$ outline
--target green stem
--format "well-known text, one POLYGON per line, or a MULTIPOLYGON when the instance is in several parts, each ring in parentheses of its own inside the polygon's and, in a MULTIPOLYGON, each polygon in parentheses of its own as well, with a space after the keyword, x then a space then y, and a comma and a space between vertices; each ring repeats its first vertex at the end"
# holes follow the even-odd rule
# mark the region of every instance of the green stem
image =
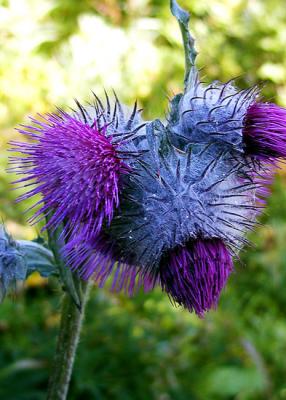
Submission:
POLYGON ((68 390, 71 377, 76 350, 78 345, 85 308, 87 302, 90 286, 89 282, 82 283, 82 299, 81 310, 78 309, 71 297, 68 293, 65 293, 63 298, 61 318, 60 329, 58 337, 55 356, 48 388, 47 400, 65 400, 67 397, 68 390))
MULTIPOLYGON (((81 307, 81 282, 76 275, 72 273, 71 269, 66 265, 61 253, 61 248, 65 245, 64 240, 62 236, 62 231, 63 227, 61 226, 56 229, 52 231, 48 228, 48 239, 49 247, 53 253, 55 262, 58 268, 59 273, 61 281, 64 287, 64 290, 68 292, 77 306, 80 311, 81 307)), ((49 218, 47 218, 47 223, 49 222, 49 218)))
MULTIPOLYGON (((55 262, 57 266, 62 284, 65 292, 63 298, 60 327, 54 360, 48 388, 47 400, 65 400, 67 396, 70 381, 72 372, 75 355, 79 340, 84 313, 89 293, 90 283, 82 281, 77 275, 72 273, 71 269, 67 266, 61 254, 61 250, 64 245, 64 240, 62 234, 62 227, 58 227, 57 229, 53 230, 48 229, 48 236, 49 246, 53 253, 55 262)), ((49 218, 47 218, 47 223, 49 222, 49 218)))
POLYGON ((185 92, 191 84, 192 75, 196 70, 195 66, 195 62, 197 54, 198 54, 195 48, 195 40, 190 33, 189 28, 189 24, 190 14, 185 10, 179 6, 176 0, 170 0, 170 8, 173 15, 177 20, 181 31, 184 48, 185 58, 185 75, 184 80, 185 92))

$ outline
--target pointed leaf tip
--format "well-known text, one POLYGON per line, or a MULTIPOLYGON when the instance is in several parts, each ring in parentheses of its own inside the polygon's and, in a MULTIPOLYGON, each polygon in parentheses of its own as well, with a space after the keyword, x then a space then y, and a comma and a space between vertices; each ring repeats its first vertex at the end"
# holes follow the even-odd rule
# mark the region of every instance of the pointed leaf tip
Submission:
POLYGON ((190 14, 179 5, 176 0, 170 0, 170 7, 172 15, 177 19, 181 32, 185 55, 185 75, 184 80, 185 92, 192 85, 194 72, 196 72, 195 63, 197 52, 195 48, 195 40, 191 34, 189 30, 189 26, 190 14))
POLYGON ((189 24, 190 14, 179 5, 176 0, 170 0, 170 8, 173 15, 175 17, 181 22, 184 24, 189 24))

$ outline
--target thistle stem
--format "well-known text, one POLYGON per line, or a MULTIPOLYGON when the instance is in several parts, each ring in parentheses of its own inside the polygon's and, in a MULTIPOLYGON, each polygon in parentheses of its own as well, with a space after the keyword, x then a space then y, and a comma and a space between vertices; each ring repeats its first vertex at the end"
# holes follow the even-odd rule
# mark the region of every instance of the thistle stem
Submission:
POLYGON ((47 396, 47 400, 66 400, 70 381, 75 357, 76 350, 78 345, 84 314, 84 312, 87 301, 90 288, 90 282, 84 282, 82 285, 82 299, 81 310, 78 309, 70 295, 71 294, 65 293, 63 297, 62 307, 60 328, 57 342, 56 351, 52 368, 52 372, 49 383, 47 396))
MULTIPOLYGON (((61 250, 64 245, 64 241, 62 233, 62 226, 54 230, 47 229, 49 246, 53 253, 55 262, 58 268, 61 282, 65 291, 63 296, 60 327, 52 369, 48 387, 47 400, 65 400, 67 396, 70 381, 75 357, 76 350, 78 345, 85 309, 90 289, 91 283, 83 281, 76 275, 72 273, 71 269, 67 266, 62 256, 61 250)), ((49 223, 49 218, 47 218, 47 223, 49 223)))
POLYGON ((185 90, 187 90, 191 82, 192 77, 192 73, 196 71, 195 62, 198 53, 195 48, 195 39, 191 34, 189 30, 189 25, 190 15, 187 11, 180 7, 176 0, 170 0, 170 8, 173 15, 177 20, 181 31, 183 44, 184 48, 185 58, 185 73, 184 82, 185 90))

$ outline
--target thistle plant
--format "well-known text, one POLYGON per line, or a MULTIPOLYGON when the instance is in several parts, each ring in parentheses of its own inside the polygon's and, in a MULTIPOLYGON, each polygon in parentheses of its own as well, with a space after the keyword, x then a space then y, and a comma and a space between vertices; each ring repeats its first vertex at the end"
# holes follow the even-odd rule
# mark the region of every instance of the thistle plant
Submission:
POLYGON ((66 395, 85 302, 88 290, 84 281, 94 282, 101 288, 107 281, 111 289, 133 295, 141 286, 146 292, 158 286, 169 296, 171 301, 202 317, 207 311, 217 306, 220 294, 234 268, 233 260, 237 259, 243 246, 248 244, 247 233, 255 227, 258 216, 263 209, 278 162, 286 156, 286 109, 261 101, 258 87, 239 90, 233 80, 226 83, 216 82, 207 85, 202 82, 195 64, 197 52, 188 29, 189 15, 172 0, 171 11, 178 21, 182 34, 185 53, 186 67, 183 93, 177 94, 171 101, 167 120, 144 121, 136 102, 131 109, 121 104, 116 95, 101 100, 94 94, 92 103, 85 105, 77 102, 77 108, 69 112, 58 109, 53 113, 32 118, 30 124, 21 126, 18 130, 28 140, 12 143, 12 151, 19 153, 11 157, 11 169, 21 176, 15 183, 30 188, 18 201, 40 194, 41 198, 35 203, 36 210, 29 221, 34 224, 45 219, 43 230, 48 232, 49 246, 53 253, 54 261, 66 291, 54 373, 51 380, 48 399, 64 399, 66 395), (66 314, 73 315, 68 322, 66 314))

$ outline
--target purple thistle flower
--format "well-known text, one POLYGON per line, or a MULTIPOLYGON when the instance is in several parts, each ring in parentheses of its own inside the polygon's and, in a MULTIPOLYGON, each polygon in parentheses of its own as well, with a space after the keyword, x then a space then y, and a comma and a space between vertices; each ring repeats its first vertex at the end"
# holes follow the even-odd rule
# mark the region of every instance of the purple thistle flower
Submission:
POLYGON ((267 160, 272 160, 276 158, 286 158, 286 110, 283 108, 271 103, 253 103, 247 110, 244 121, 243 135, 247 153, 261 158, 267 160))
POLYGON ((41 193, 42 199, 36 204, 41 206, 29 222, 38 222, 41 216, 51 216, 44 228, 56 228, 64 224, 64 234, 74 237, 80 234, 87 239, 95 236, 99 233, 104 222, 110 224, 115 209, 119 204, 120 178, 130 170, 120 157, 117 150, 117 146, 113 144, 111 138, 107 136, 106 127, 98 128, 96 119, 91 126, 60 110, 59 114, 49 114, 45 116, 40 116, 40 120, 31 119, 34 124, 18 130, 30 140, 25 143, 15 141, 13 150, 21 153, 21 157, 12 157, 12 162, 17 162, 16 172, 25 176, 16 182, 25 186, 36 185, 18 199, 22 200, 41 193))
POLYGON ((132 172, 132 164, 144 149, 145 136, 141 134, 145 126, 140 117, 136 102, 132 111, 121 105, 116 96, 114 107, 110 105, 109 99, 106 95, 106 108, 95 94, 95 101, 93 106, 84 107, 78 102, 78 110, 71 115, 59 109, 59 114, 47 114, 38 120, 31 118, 33 124, 19 129, 20 133, 27 137, 28 142, 10 142, 13 146, 12 151, 19 152, 20 156, 11 157, 11 164, 17 165, 9 169, 25 176, 13 183, 25 186, 35 186, 17 200, 19 201, 39 194, 43 197, 33 207, 41 205, 29 221, 35 224, 45 217, 49 218, 43 229, 62 227, 65 243, 61 253, 73 270, 77 271, 85 280, 92 276, 101 286, 116 268, 112 289, 126 289, 131 295, 136 287, 143 285, 147 291, 153 283, 150 277, 139 276, 138 267, 129 265, 123 261, 118 263, 117 253, 113 250, 114 245, 102 231, 108 228, 120 201, 120 193, 123 189, 124 177, 132 172))
POLYGON ((172 300, 186 308, 191 312, 195 310, 196 314, 203 317, 205 312, 212 308, 216 307, 219 297, 221 291, 225 285, 229 276, 233 269, 232 260, 230 255, 223 242, 217 239, 198 239, 182 247, 177 248, 171 252, 165 265, 162 265, 160 276, 162 288, 168 293, 172 300))

